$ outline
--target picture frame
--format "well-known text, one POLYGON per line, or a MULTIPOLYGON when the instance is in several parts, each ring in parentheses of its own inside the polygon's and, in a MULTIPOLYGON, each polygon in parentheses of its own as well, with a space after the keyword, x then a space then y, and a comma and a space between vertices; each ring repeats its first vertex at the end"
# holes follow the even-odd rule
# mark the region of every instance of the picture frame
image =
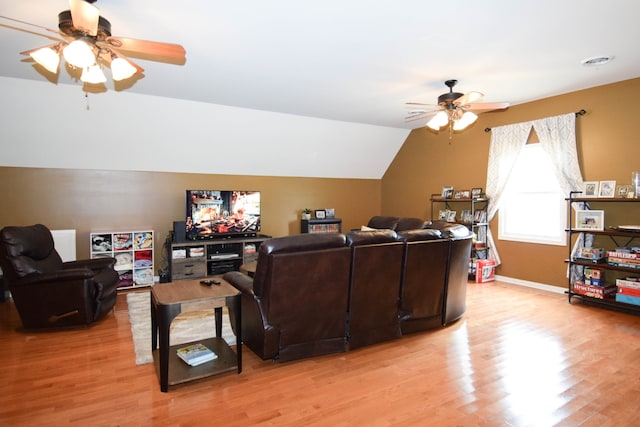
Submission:
POLYGON ((599 188, 598 197, 605 198, 613 198, 615 195, 616 185, 616 181, 614 180, 610 180, 608 181, 600 181, 599 184, 599 188))
POLYGON ((580 231, 600 231, 604 230, 604 210, 576 210, 575 223, 574 229, 580 231))
POLYGON ((447 219, 448 211, 446 210, 440 210, 439 213, 438 219, 442 221, 446 221, 447 219))
POLYGON ((471 189, 471 196, 473 199, 477 199, 481 198, 483 193, 483 189, 480 187, 476 187, 471 189))
POLYGON ((454 199, 459 199, 463 198, 462 195, 462 191, 455 191, 454 194, 454 199))
POLYGON ((325 209, 326 214, 326 218, 334 218, 335 216, 335 209, 333 208, 329 208, 325 209))
POLYGON ((629 193, 633 194, 631 185, 618 185, 616 194, 618 198, 630 198, 629 193))
POLYGON ((452 210, 448 210, 450 211, 447 211, 447 217, 446 221, 449 222, 455 222, 456 220, 456 214, 457 212, 452 210))
POLYGON ((453 197, 453 187, 451 186, 443 186, 442 191, 441 197, 444 199, 448 199, 453 197))
POLYGON ((470 190, 460 190, 461 198, 465 199, 469 199, 471 198, 471 194, 470 190))
POLYGON ((583 189, 582 196, 584 198, 593 198, 598 197, 599 186, 599 182, 597 181, 585 181, 583 185, 583 189))
POLYGON ((316 219, 325 219, 326 215, 326 211, 324 210, 315 210, 315 212, 314 214, 316 219))

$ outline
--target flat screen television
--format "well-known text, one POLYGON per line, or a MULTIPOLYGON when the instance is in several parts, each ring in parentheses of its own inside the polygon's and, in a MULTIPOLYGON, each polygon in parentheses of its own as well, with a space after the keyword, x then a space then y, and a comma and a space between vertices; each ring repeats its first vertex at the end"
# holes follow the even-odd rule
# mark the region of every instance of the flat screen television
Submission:
POLYGON ((260 221, 260 191, 254 191, 190 190, 186 190, 186 238, 192 240, 233 237, 252 237, 257 235, 261 228, 260 221))

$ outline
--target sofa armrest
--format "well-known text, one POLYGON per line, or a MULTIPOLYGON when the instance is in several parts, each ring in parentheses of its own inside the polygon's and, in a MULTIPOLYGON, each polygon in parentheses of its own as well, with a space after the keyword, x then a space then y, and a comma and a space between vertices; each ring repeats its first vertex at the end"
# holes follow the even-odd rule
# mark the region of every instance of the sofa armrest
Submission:
POLYGON ((236 271, 232 271, 224 274, 223 279, 230 283, 233 286, 240 291, 245 294, 253 295, 253 278, 250 277, 240 272, 236 271))
POLYGON ((109 257, 101 257, 99 258, 95 258, 64 262, 63 265, 63 269, 68 270, 66 269, 88 268, 94 271, 99 271, 104 269, 113 268, 116 262, 115 258, 109 257))
POLYGON ((75 269, 60 270, 50 273, 43 274, 37 273, 31 273, 13 282, 13 286, 23 286, 45 284, 50 284, 51 286, 55 286, 61 283, 76 280, 83 280, 93 278, 94 274, 92 271, 86 268, 73 268, 75 269))

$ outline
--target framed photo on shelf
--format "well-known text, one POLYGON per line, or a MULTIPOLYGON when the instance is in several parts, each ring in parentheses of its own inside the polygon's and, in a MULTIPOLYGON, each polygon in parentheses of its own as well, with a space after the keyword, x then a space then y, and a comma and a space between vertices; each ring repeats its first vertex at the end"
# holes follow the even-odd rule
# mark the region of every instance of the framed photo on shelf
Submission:
POLYGON ((617 188, 617 197, 620 198, 631 198, 633 197, 632 186, 630 185, 619 185, 617 188), (632 194, 631 196, 628 194, 632 194))
POLYGON ((447 216, 446 221, 449 222, 455 222, 456 220, 456 211, 450 210, 448 211, 447 212, 447 216))
POLYGON ((471 197, 474 199, 478 199, 482 197, 482 193, 483 189, 478 187, 476 188, 472 188, 471 193, 471 197))
POLYGON ((326 211, 324 210, 315 210, 315 218, 318 219, 325 219, 326 215, 326 211))
POLYGON ((471 197, 471 193, 470 190, 462 190, 460 191, 461 195, 461 198, 468 199, 471 197))
POLYGON ((600 231, 604 230, 604 210, 577 210, 575 220, 575 230, 584 231, 600 231))
POLYGON ((438 219, 442 221, 447 221, 448 210, 440 210, 438 219))
POLYGON ((325 209, 326 214, 326 218, 334 218, 335 216, 335 209, 333 208, 329 208, 325 209))
POLYGON ((612 198, 615 196, 616 182, 617 181, 600 181, 599 186, 599 190, 598 197, 607 198, 612 198))
POLYGON ((453 197, 453 187, 451 186, 443 186, 442 190, 442 194, 441 197, 445 199, 448 199, 453 197))
POLYGON ((597 181, 585 181, 583 187, 582 197, 587 198, 593 198, 598 197, 599 182, 597 181))

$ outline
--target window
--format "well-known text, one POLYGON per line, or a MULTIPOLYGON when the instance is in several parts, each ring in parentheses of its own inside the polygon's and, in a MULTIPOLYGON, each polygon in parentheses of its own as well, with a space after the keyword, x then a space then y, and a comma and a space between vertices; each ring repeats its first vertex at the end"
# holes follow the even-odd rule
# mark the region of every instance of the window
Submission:
POLYGON ((516 162, 507 184, 499 211, 499 240, 505 240, 554 245, 566 245, 566 204, 563 193, 554 173, 551 159, 538 143, 525 145, 516 162))

